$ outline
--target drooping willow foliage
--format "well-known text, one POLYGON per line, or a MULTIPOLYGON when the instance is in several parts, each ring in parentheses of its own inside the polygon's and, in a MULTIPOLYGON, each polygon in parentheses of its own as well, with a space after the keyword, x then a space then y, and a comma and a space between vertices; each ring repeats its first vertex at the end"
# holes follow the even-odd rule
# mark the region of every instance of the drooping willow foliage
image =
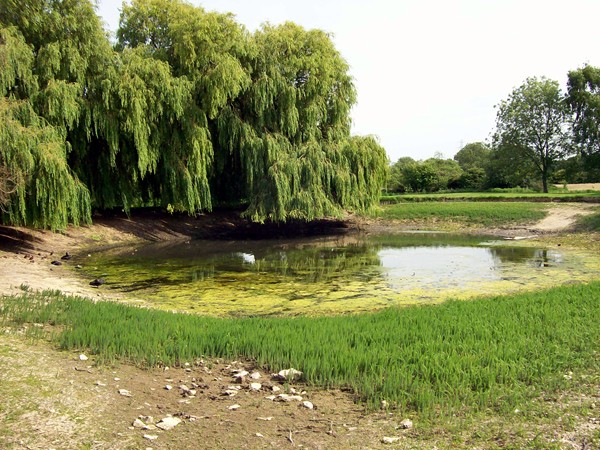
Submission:
POLYGON ((222 203, 247 204, 246 215, 256 221, 309 220, 350 210, 365 210, 378 200, 388 162, 384 150, 373 137, 356 137, 350 135, 350 110, 357 96, 347 66, 327 34, 317 30, 307 31, 291 22, 277 27, 266 25, 252 35, 229 14, 210 12, 178 0, 135 0, 123 7, 116 45, 112 47, 90 0, 7 0, 0 5, 0 173, 7 173, 15 187, 8 197, 2 222, 59 229, 69 223, 89 222, 91 209, 159 206, 192 214, 222 203))

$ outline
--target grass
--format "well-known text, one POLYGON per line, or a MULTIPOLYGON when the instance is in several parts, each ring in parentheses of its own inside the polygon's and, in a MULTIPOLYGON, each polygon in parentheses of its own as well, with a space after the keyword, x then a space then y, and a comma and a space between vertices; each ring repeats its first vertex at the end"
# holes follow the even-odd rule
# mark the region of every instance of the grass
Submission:
POLYGON ((456 202, 431 202, 401 203, 382 205, 378 211, 374 213, 375 217, 387 220, 428 220, 446 224, 457 221, 476 226, 499 226, 520 223, 526 223, 541 220, 545 215, 546 205, 541 203, 525 202, 501 202, 487 203, 468 201, 458 201, 456 202))
POLYGON ((291 367, 302 369, 306 383, 324 387, 351 387, 361 401, 374 409, 384 399, 403 412, 415 411, 425 416, 445 415, 465 410, 507 412, 531 398, 563 388, 569 383, 565 374, 597 373, 600 368, 600 281, 584 285, 572 285, 534 293, 464 302, 451 301, 435 306, 386 309, 376 313, 348 316, 309 318, 269 318, 221 319, 144 309, 111 302, 99 302, 65 296, 57 292, 30 293, 0 298, 0 319, 4 324, 47 323, 63 331, 54 337, 62 348, 91 351, 103 362, 126 361, 145 366, 182 364, 201 357, 248 358, 275 371, 291 367))
POLYGON ((596 201, 600 202, 600 192, 596 191, 560 191, 558 190, 545 193, 522 190, 493 190, 495 191, 477 192, 451 192, 412 194, 386 194, 381 197, 381 203, 429 202, 458 201, 464 200, 484 202, 487 201, 534 201, 538 202, 559 201, 565 202, 596 201))

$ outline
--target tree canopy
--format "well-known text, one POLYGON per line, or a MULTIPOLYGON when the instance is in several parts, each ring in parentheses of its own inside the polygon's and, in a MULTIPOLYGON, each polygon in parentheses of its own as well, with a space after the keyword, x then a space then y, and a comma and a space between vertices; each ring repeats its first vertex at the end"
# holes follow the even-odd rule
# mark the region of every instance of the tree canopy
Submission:
POLYGON ((506 149, 513 158, 531 163, 535 167, 536 171, 542 182, 544 192, 548 192, 548 181, 552 168, 556 161, 568 154, 570 150, 569 140, 570 136, 567 126, 568 108, 557 82, 543 78, 529 78, 519 87, 512 91, 508 98, 500 103, 497 114, 496 131, 494 139, 497 146, 506 149))
POLYGON ((210 12, 179 0, 135 0, 123 6, 116 46, 112 47, 90 0, 8 0, 0 5, 0 118, 0 167, 14 183, 15 190, 8 195, 3 222, 63 229, 67 222, 89 221, 91 208, 129 208, 137 206, 159 206, 192 214, 220 203, 246 204, 246 215, 256 221, 307 220, 340 213, 343 209, 364 210, 377 201, 387 172, 387 155, 375 138, 350 135, 350 111, 357 97, 348 67, 327 33, 288 23, 278 26, 266 25, 252 35, 229 14, 210 12))

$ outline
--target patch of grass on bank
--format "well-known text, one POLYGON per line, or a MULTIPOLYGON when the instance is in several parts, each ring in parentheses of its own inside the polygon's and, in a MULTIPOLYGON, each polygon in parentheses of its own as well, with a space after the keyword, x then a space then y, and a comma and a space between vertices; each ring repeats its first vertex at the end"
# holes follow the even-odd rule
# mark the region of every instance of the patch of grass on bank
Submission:
POLYGON ((600 202, 600 192, 596 191, 557 191, 548 193, 544 193, 528 191, 507 191, 497 190, 499 191, 477 192, 457 192, 435 193, 411 194, 390 194, 382 195, 380 199, 381 203, 402 203, 425 202, 464 201, 475 201, 479 202, 494 201, 513 201, 546 202, 556 201, 565 202, 600 202))
POLYGON ((544 210, 547 206, 541 203, 521 202, 502 202, 488 203, 465 201, 455 202, 398 203, 396 204, 382 205, 380 209, 374 213, 375 217, 390 220, 425 221, 429 220, 443 223, 454 222, 460 222, 478 226, 499 226, 520 223, 526 223, 541 220, 545 215, 544 210))
POLYGON ((6 324, 42 323, 56 325, 64 331, 54 337, 62 348, 87 350, 97 355, 101 362, 125 361, 144 366, 179 364, 199 357, 250 358, 274 371, 291 366, 303 370, 306 383, 326 387, 350 387, 369 407, 377 407, 383 398, 402 411, 417 411, 425 415, 445 414, 462 409, 510 411, 521 402, 544 392, 553 392, 565 386, 567 373, 600 370, 600 281, 591 284, 566 286, 536 293, 463 302, 451 301, 437 306, 394 308, 363 315, 312 318, 259 318, 221 319, 144 309, 111 302, 95 302, 54 292, 32 293, 0 298, 0 321, 6 324))

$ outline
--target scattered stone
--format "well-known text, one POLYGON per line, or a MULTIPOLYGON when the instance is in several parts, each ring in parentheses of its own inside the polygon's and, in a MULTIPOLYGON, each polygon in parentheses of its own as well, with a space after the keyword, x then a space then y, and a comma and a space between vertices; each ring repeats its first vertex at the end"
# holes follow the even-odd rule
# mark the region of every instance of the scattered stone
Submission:
POLYGON ((118 392, 121 395, 127 397, 132 397, 132 395, 129 390, 123 389, 119 389, 118 392))
POLYGON ((89 358, 84 354, 80 354, 79 356, 79 360, 82 361, 87 361, 89 358))
POLYGON ((77 269, 82 269, 83 267, 83 266, 79 264, 74 267, 77 269))
POLYGON ((297 395, 291 395, 287 394, 283 393, 285 394, 279 394, 276 398, 280 401, 288 402, 297 401, 302 401, 303 399, 301 396, 297 395))
POLYGON ((166 385, 165 385, 164 389, 167 390, 172 390, 172 386, 168 384, 166 385))
POLYGON ((240 408, 241 406, 239 404, 235 404, 230 406, 227 408, 230 410, 236 410, 240 408))
POLYGON ((261 383, 257 383, 255 382, 250 384, 250 390, 255 391, 260 391, 262 387, 262 385, 261 383))
POLYGON ((145 434, 143 437, 148 440, 154 440, 158 439, 158 435, 155 435, 145 434))
POLYGON ((386 444, 392 444, 399 441, 402 438, 398 437, 383 437, 382 442, 386 444))
POLYGON ((106 384, 100 381, 96 381, 95 383, 97 386, 104 387, 106 386, 106 384))
POLYGON ((383 409, 387 409, 389 405, 387 401, 386 400, 382 400, 380 404, 380 408, 383 409))
POLYGON ((91 286, 98 287, 104 284, 105 284, 105 280, 102 278, 98 278, 96 279, 95 279, 89 283, 91 286))
POLYGON ((270 416, 268 417, 257 417, 257 420, 268 421, 270 421, 274 418, 270 416))
POLYGON ((302 377, 302 372, 297 370, 293 368, 288 369, 282 370, 273 376, 273 378, 283 381, 293 381, 298 380, 302 377))
POLYGON ((155 421, 153 416, 148 416, 140 415, 138 418, 143 421, 147 424, 154 424, 154 420, 155 421))
POLYGON ((235 381, 239 383, 241 383, 244 381, 245 377, 249 375, 249 372, 245 370, 238 370, 234 375, 235 381))
POLYGON ((231 397, 237 395, 238 391, 239 390, 230 389, 228 389, 224 391, 223 394, 224 395, 231 397))
POLYGON ((168 416, 158 421, 160 422, 156 423, 156 427, 166 431, 170 430, 182 422, 181 418, 176 417, 168 416))
POLYGON ((133 422, 132 426, 135 428, 142 429, 146 428, 146 424, 141 420, 138 418, 133 422))
POLYGON ((274 395, 268 395, 270 396, 266 396, 265 399, 267 399, 273 401, 275 400, 276 396, 274 395))
POLYGON ((272 389, 273 392, 280 392, 281 390, 282 389, 278 386, 273 386, 272 389))
POLYGON ((191 397, 195 396, 196 392, 196 390, 195 389, 191 389, 187 386, 182 384, 182 385, 179 386, 179 388, 182 394, 183 395, 187 397, 191 397))
POLYGON ((411 429, 413 426, 413 422, 409 419, 405 419, 400 422, 400 428, 403 429, 411 429))
POLYGON ((256 433, 256 437, 263 437, 265 436, 260 433, 256 433))
POLYGON ((305 408, 312 410, 314 409, 314 406, 312 402, 308 401, 303 401, 303 403, 302 403, 305 408))

